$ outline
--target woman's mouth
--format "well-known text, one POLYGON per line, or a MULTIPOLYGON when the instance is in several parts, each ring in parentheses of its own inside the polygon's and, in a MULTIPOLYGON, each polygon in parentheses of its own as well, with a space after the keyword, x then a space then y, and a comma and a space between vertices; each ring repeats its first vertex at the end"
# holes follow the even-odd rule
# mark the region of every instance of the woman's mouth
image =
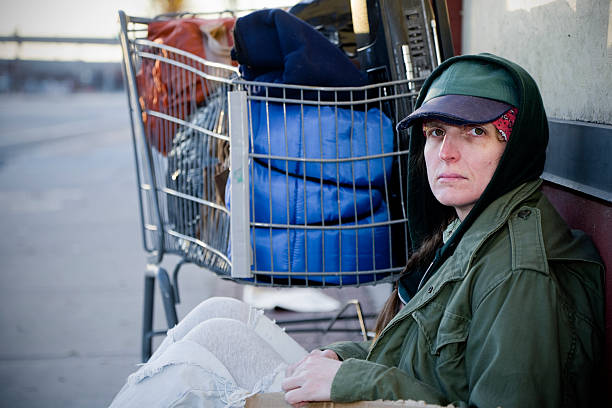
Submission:
POLYGON ((442 173, 437 177, 438 181, 445 182, 450 182, 467 179, 467 178, 457 173, 442 173))

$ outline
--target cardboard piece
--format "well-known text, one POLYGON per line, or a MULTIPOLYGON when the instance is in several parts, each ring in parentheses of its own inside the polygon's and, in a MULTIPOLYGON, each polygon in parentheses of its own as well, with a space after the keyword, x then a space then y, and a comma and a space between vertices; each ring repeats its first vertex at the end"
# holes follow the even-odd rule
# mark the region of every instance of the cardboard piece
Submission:
MULTIPOLYGON (((321 402, 312 402, 307 404, 305 408, 443 408, 438 405, 428 404, 423 401, 414 401, 410 400, 398 401, 385 401, 379 400, 377 401, 364 401, 349 403, 321 402)), ((292 408, 284 399, 284 393, 263 393, 252 396, 247 399, 245 408, 292 408)), ((452 404, 444 408, 454 408, 452 404)))

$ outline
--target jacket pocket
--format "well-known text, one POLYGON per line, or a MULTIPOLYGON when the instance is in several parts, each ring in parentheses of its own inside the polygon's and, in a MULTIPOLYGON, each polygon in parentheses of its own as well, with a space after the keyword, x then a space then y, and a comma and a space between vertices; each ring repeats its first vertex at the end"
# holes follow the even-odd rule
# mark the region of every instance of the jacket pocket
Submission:
POLYGON ((467 339, 470 322, 470 319, 459 315, 445 309, 444 305, 435 302, 431 302, 423 308, 414 311, 412 315, 427 343, 429 353, 444 359, 453 358, 464 352, 464 344, 467 339))

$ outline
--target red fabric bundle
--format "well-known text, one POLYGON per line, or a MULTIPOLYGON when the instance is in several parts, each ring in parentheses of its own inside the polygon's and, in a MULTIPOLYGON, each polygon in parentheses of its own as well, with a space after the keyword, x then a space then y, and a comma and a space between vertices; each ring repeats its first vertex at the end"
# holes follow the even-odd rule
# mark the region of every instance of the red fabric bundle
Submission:
MULTIPOLYGON (((140 95, 139 100, 143 113, 143 120, 146 134, 152 146, 165 155, 176 130, 176 123, 146 114, 147 108, 180 119, 187 119, 204 100, 209 91, 205 80, 186 70, 158 60, 143 58, 141 67, 137 75, 137 83, 140 95)), ((223 18, 212 20, 193 18, 151 22, 148 27, 148 39, 157 43, 171 46, 209 60, 231 64, 229 51, 233 45, 232 30, 235 22, 235 18, 223 18), (227 56, 218 52, 219 48, 227 51, 227 56)), ((163 49, 150 50, 162 56, 190 66, 199 71, 206 72, 205 65, 194 60, 163 49)))

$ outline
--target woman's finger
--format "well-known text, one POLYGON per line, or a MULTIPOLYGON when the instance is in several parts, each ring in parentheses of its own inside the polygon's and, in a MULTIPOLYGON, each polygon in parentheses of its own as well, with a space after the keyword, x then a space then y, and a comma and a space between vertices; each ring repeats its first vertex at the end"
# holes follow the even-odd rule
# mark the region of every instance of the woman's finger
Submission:
POLYGON ((308 400, 308 396, 304 395, 303 388, 296 388, 286 392, 284 397, 287 402, 288 403, 295 407, 300 407, 306 404, 308 400))
POLYGON ((293 376, 287 377, 282 381, 281 386, 283 390, 283 391, 287 392, 295 389, 299 387, 303 384, 304 380, 301 375, 296 375, 298 376, 293 376))
POLYGON ((331 396, 331 387, 334 378, 342 363, 332 358, 324 357, 321 352, 311 355, 297 370, 298 374, 285 379, 282 385, 283 389, 286 393, 285 398, 287 402, 293 405, 301 402, 310 401, 329 401, 331 396))

